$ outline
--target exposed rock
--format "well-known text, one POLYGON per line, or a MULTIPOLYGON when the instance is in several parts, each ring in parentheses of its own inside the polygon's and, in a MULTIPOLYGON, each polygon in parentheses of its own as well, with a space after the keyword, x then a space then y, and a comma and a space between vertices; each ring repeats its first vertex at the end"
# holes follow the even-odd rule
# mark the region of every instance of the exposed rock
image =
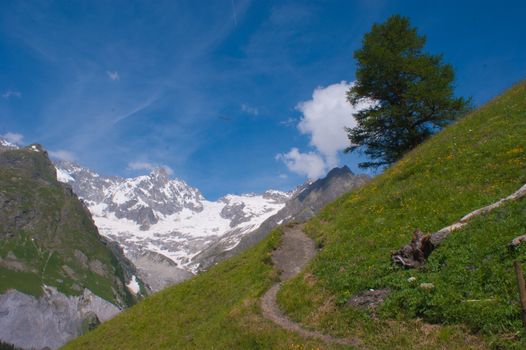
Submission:
POLYGON ((82 333, 82 326, 86 319, 92 319, 89 323, 93 323, 94 317, 99 320, 106 321, 120 312, 119 308, 92 293, 87 288, 81 296, 67 296, 50 287, 45 287, 45 294, 38 299, 15 290, 9 290, 0 297, 0 339, 19 347, 40 349, 47 346, 52 349, 56 349, 82 333))
POLYGON ((150 287, 153 292, 158 291, 170 285, 177 284, 194 276, 193 274, 177 266, 177 264, 170 259, 160 254, 150 251, 144 251, 136 255, 130 257, 136 267, 141 280, 145 282, 150 287))
POLYGON ((220 213, 221 217, 225 218, 230 220, 230 227, 234 227, 246 221, 250 220, 250 218, 246 217, 243 211, 245 207, 245 203, 232 203, 232 204, 225 200, 226 204, 223 208, 220 213))
POLYGON ((350 307, 363 310, 374 310, 386 300, 390 293, 390 289, 379 289, 375 290, 371 289, 360 293, 350 298, 347 304, 350 307))
POLYGON ((108 272, 106 269, 105 265, 100 261, 96 259, 95 260, 91 260, 89 263, 89 269, 93 272, 103 277, 104 277, 108 276, 108 272))
POLYGON ((57 181, 57 172, 41 145, 31 145, 22 149, 13 147, 0 151, 0 266, 11 271, 0 282, 7 292, 0 297, 0 339, 24 348, 57 347, 80 333, 82 316, 93 311, 101 322, 118 313, 119 308, 131 305, 136 300, 124 285, 133 277, 125 262, 106 240, 100 236, 88 210, 73 192, 69 185, 57 181), (26 280, 27 289, 37 294, 40 286, 45 294, 37 298, 12 289, 19 286, 18 274, 26 280), (96 279, 90 278, 90 270, 102 276, 96 279), (96 297, 89 289, 101 294, 96 297), (104 300, 101 296, 108 297, 109 301, 104 300))
POLYGON ((432 283, 421 283, 419 286, 419 288, 428 290, 436 288, 434 287, 436 286, 432 283))
MULTIPOLYGON (((255 230, 248 234, 244 234, 238 244, 233 246, 231 242, 237 233, 234 231, 223 236, 215 243, 205 250, 193 257, 193 261, 198 264, 201 271, 248 248, 261 240, 273 229, 277 226, 293 222, 303 222, 311 218, 322 208, 330 202, 347 192, 351 191, 364 185, 370 178, 366 175, 354 175, 347 166, 340 168, 335 168, 330 171, 325 178, 317 180, 313 182, 308 182, 295 190, 291 197, 286 203, 284 208, 277 213, 266 220, 255 230)), ((276 195, 269 191, 268 196, 276 195)))
POLYGON ((75 249, 74 252, 74 256, 79 263, 84 267, 88 267, 88 258, 84 253, 79 250, 75 249))

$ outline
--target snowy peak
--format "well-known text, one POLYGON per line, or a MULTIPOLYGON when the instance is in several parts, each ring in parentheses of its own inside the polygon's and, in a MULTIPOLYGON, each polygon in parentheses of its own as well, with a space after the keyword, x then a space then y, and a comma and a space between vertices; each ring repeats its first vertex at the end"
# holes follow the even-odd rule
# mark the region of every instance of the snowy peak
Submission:
POLYGON ((107 194, 110 187, 113 186, 123 180, 122 178, 114 177, 104 177, 74 162, 66 161, 55 161, 54 163, 57 170, 57 179, 62 182, 67 183, 72 187, 74 192, 81 198, 89 203, 97 203, 103 201, 107 194))
POLYGON ((170 179, 167 170, 161 167, 153 170, 150 174, 132 178, 106 177, 98 174, 73 162, 58 161, 54 163, 57 168, 57 178, 61 181, 70 184, 75 192, 99 215, 106 216, 111 213, 118 219, 128 219, 140 225, 141 229, 146 230, 152 225, 157 223, 160 219, 181 211, 185 208, 198 212, 202 210, 203 206, 201 202, 204 198, 198 190, 189 186, 183 181, 175 179, 170 179))
MULTIPOLYGON (((157 255, 166 257, 175 263, 170 270, 183 268, 194 273, 199 267, 193 257, 225 236, 229 237, 226 243, 228 249, 235 247, 244 235, 258 228, 263 222, 283 208, 292 194, 271 189, 262 194, 228 195, 216 201, 207 201, 199 191, 178 179, 171 179, 166 168, 153 169, 149 174, 131 178, 105 177, 75 163, 60 161, 55 162, 58 180, 69 184, 75 193, 85 201, 101 234, 119 243, 123 248, 127 256, 139 266, 146 266, 142 277, 149 276, 155 279, 154 265, 158 267, 158 262, 150 261, 145 264, 145 257, 157 255)), ((151 282, 158 286, 159 280, 151 282)))
POLYGON ((126 218, 141 224, 142 230, 147 229, 152 225, 157 223, 160 219, 176 213, 180 212, 184 209, 188 209, 195 212, 199 212, 203 210, 203 197, 199 191, 189 186, 183 181, 176 179, 170 180, 167 173, 163 168, 157 168, 147 175, 122 180, 109 188, 103 202, 107 205, 107 210, 115 214, 116 218, 126 218))
POLYGON ((218 201, 226 204, 221 211, 220 216, 231 221, 230 225, 232 228, 244 223, 249 222, 259 217, 260 218, 265 216, 270 213, 275 213, 285 205, 285 203, 290 197, 288 193, 273 190, 269 190, 261 195, 254 194, 234 195, 227 195, 218 200, 218 201))
POLYGON ((0 138, 0 151, 2 150, 19 149, 20 147, 15 144, 8 141, 6 139, 0 138))
POLYGON ((286 192, 275 190, 266 190, 262 195, 263 198, 273 200, 278 203, 284 203, 290 199, 292 195, 292 192, 286 192))

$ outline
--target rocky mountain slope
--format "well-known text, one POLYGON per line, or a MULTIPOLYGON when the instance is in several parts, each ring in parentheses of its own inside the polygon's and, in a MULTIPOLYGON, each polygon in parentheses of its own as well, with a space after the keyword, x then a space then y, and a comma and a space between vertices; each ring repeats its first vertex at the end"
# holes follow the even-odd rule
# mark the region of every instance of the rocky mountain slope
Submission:
POLYGON ((199 265, 201 269, 205 269, 214 264, 220 261, 235 255, 260 241, 273 229, 278 226, 293 222, 300 223, 312 218, 317 212, 327 204, 345 193, 349 192, 362 186, 370 179, 368 175, 356 175, 346 166, 332 169, 324 178, 314 181, 310 181, 295 189, 283 208, 274 215, 263 221, 259 227, 248 234, 241 236, 234 248, 229 249, 231 240, 236 239, 227 234, 215 243, 194 257, 194 261, 199 261, 199 265))
POLYGON ((31 145, 22 149, 3 140, 0 143, 0 340, 25 348, 57 347, 101 321, 111 318, 123 308, 133 304, 136 297, 132 294, 141 294, 140 282, 132 265, 123 255, 119 247, 100 236, 87 209, 68 186, 57 181, 57 174, 44 149, 38 145, 31 145))
POLYGON ((177 179, 171 179, 164 168, 154 169, 150 174, 133 178, 105 177, 77 164, 71 162, 57 161, 57 179, 70 185, 75 193, 85 201, 101 234, 122 246, 127 257, 136 265, 141 277, 154 290, 159 290, 168 285, 179 282, 192 276, 200 267, 201 261, 194 257, 221 239, 225 242, 222 249, 229 250, 236 246, 244 235, 256 229, 267 219, 282 209, 289 198, 291 194, 272 190, 262 194, 228 195, 216 201, 207 201, 198 190, 177 179))

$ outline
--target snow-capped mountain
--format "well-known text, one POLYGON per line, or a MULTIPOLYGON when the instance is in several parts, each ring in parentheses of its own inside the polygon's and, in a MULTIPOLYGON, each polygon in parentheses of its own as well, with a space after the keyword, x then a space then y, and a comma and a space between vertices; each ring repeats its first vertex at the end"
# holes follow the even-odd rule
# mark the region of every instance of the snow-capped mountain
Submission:
POLYGON ((244 234, 240 237, 235 235, 226 234, 210 246, 205 249, 197 255, 192 258, 196 261, 199 261, 199 268, 205 269, 246 249, 255 244, 265 237, 272 229, 278 226, 293 222, 304 222, 315 215, 324 206, 343 194, 349 192, 362 186, 370 179, 368 175, 360 174, 356 175, 346 166, 332 169, 324 178, 313 181, 308 181, 291 192, 287 193, 288 198, 284 207, 261 223, 254 231, 244 234), (235 241, 235 245, 231 246, 231 240, 235 241))
POLYGON ((69 184, 77 195, 85 201, 101 234, 119 243, 123 248, 126 255, 135 263, 143 278, 155 290, 185 278, 199 269, 199 261, 192 258, 225 236, 229 237, 224 249, 233 249, 244 235, 256 229, 266 220, 284 207, 291 194, 272 190, 259 194, 228 195, 216 201, 209 201, 196 189, 177 179, 170 179, 165 169, 161 168, 153 170, 150 174, 133 178, 105 177, 72 162, 57 161, 56 164, 58 180, 69 184))
MULTIPOLYGON (((250 247, 262 238, 276 226, 290 222, 302 222, 313 216, 320 208, 340 195, 359 187, 370 178, 365 175, 355 175, 346 167, 333 169, 322 179, 307 182, 290 192, 270 190, 262 194, 227 195, 215 201, 206 200, 200 192, 183 181, 170 178, 165 168, 154 169, 150 174, 127 179, 103 176, 73 162, 55 161, 57 179, 70 185, 75 193, 81 198, 89 209, 100 233, 120 245, 139 273, 139 277, 155 291, 188 278, 197 272, 250 247)), ((0 151, 19 147, 0 138, 0 151)))

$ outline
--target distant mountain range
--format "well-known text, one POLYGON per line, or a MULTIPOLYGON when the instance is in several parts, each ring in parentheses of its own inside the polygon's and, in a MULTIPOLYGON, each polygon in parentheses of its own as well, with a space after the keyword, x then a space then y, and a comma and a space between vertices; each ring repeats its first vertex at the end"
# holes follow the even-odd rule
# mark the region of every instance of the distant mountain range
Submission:
POLYGON ((105 177, 73 162, 55 161, 58 180, 70 185, 75 193, 84 200, 91 213, 101 234, 119 243, 123 248, 126 255, 137 267, 142 277, 153 290, 158 290, 169 284, 173 284, 190 277, 201 268, 199 260, 194 257, 225 236, 230 238, 224 248, 228 250, 236 246, 242 236, 256 229, 267 219, 283 208, 292 194, 273 190, 260 194, 228 195, 216 201, 209 201, 196 189, 177 179, 170 179, 165 169, 161 168, 153 170, 150 174, 133 178, 105 177))
POLYGON ((343 194, 351 191, 364 185, 370 178, 368 175, 354 175, 346 165, 342 167, 332 169, 324 178, 313 181, 309 181, 292 191, 284 207, 280 209, 277 213, 264 220, 258 228, 249 233, 239 236, 231 237, 229 232, 216 242, 205 249, 193 258, 199 262, 200 269, 205 269, 248 248, 263 239, 271 230, 277 226, 295 222, 298 223, 304 222, 311 218, 322 208, 327 204, 343 194), (235 241, 236 245, 232 247, 230 241, 235 241))
POLYGON ((51 163, 45 150, 39 145, 30 145, 23 148, 0 139, 0 289, 0 340, 24 347, 57 347, 116 314, 144 295, 182 281, 220 261, 246 249, 261 239, 276 226, 292 222, 304 221, 313 216, 321 207, 343 193, 360 186, 368 180, 367 176, 354 174, 346 167, 333 169, 324 179, 308 182, 289 192, 270 190, 260 194, 227 195, 215 201, 206 200, 198 190, 177 179, 171 179, 164 168, 157 168, 147 175, 130 178, 104 176, 73 162, 59 161, 51 163), (17 327, 21 323, 28 323, 30 327, 17 327))
MULTIPOLYGON (((260 194, 227 195, 215 201, 206 200, 199 190, 178 179, 171 179, 165 169, 161 167, 154 170, 149 174, 132 178, 124 178, 113 176, 104 176, 74 162, 64 161, 54 161, 58 180, 71 186, 73 192, 81 198, 91 213, 100 234, 119 245, 128 259, 134 264, 140 278, 149 290, 156 291, 189 278, 200 271, 247 248, 261 239, 276 226, 290 222, 302 222, 313 216, 320 208, 340 195, 364 184, 370 178, 365 175, 355 175, 346 167, 332 169, 324 179, 309 181, 290 192, 270 190, 260 194)), ((17 149, 16 145, 0 139, 0 147, 7 149, 17 149)))

